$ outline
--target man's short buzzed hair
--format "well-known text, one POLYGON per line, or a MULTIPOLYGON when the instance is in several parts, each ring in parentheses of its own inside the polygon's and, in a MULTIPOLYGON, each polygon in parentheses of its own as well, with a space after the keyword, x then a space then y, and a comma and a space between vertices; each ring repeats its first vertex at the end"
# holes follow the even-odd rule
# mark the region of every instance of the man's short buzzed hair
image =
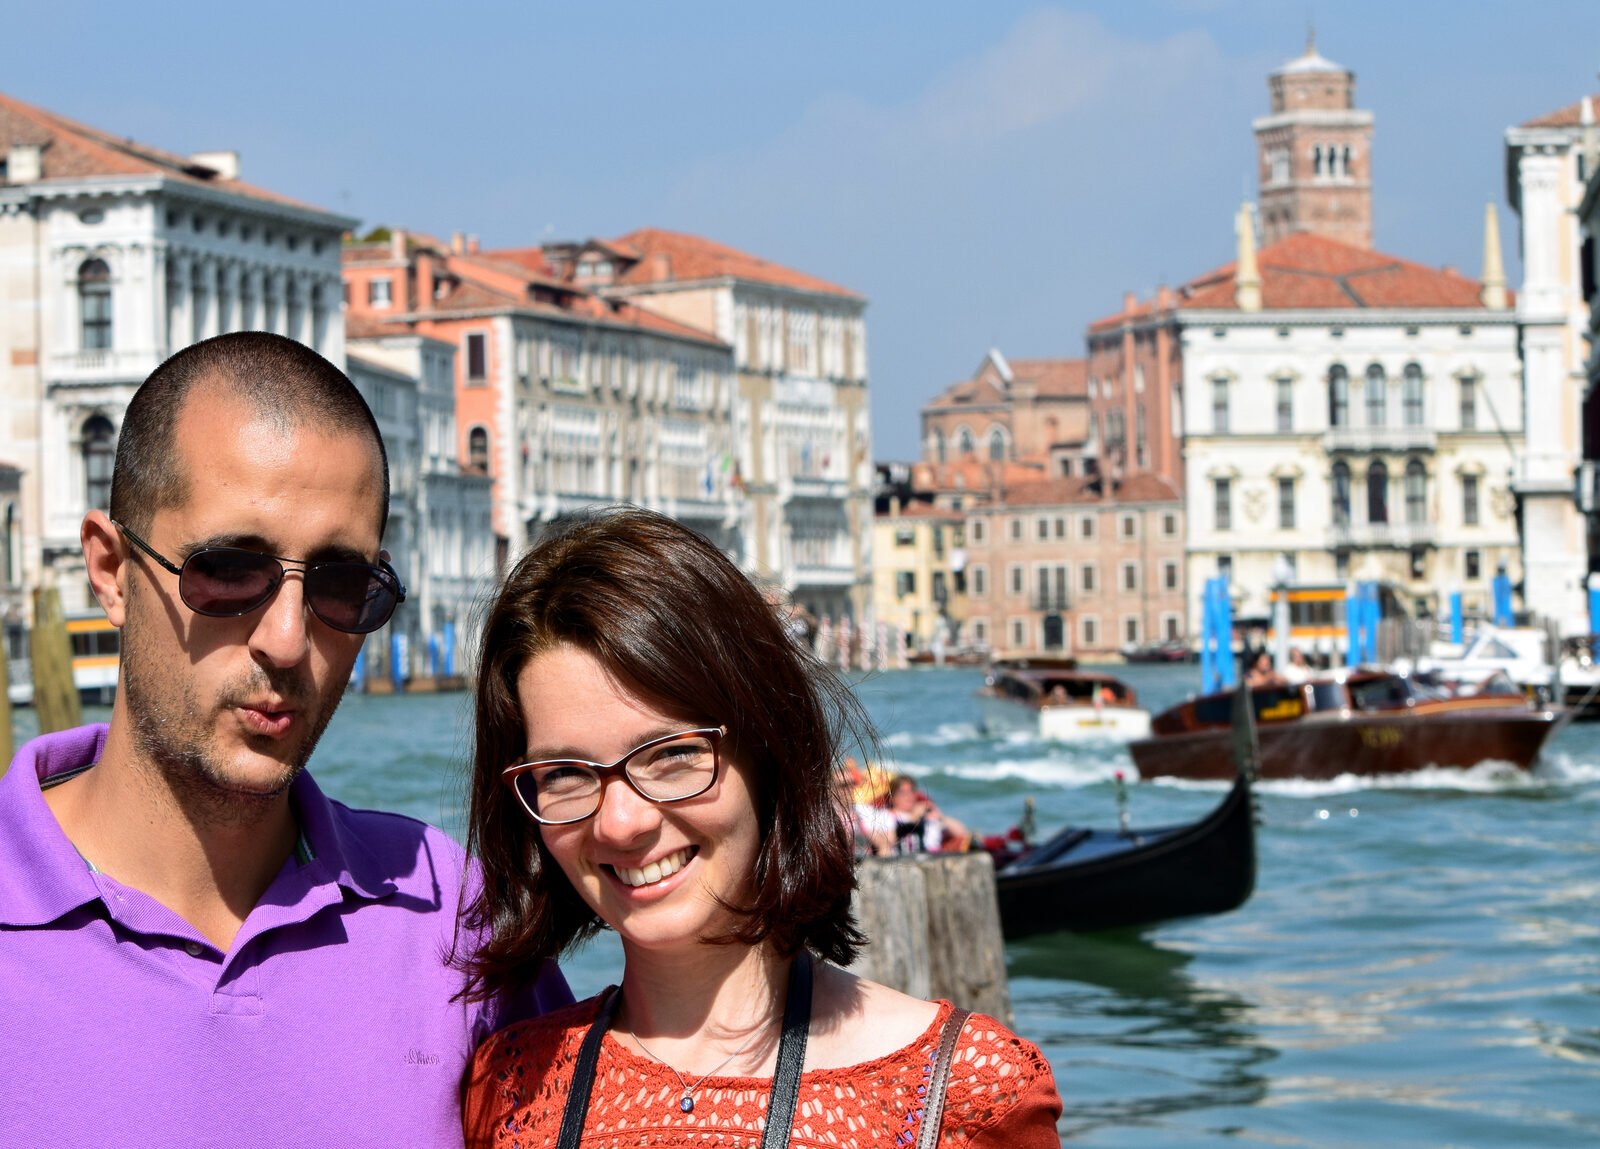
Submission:
POLYGON ((176 431, 185 402, 198 386, 246 401, 258 414, 287 428, 312 425, 323 431, 342 431, 371 438, 377 452, 383 482, 378 534, 386 527, 389 496, 389 471, 381 433, 365 400, 345 373, 311 349, 291 339, 265 332, 241 332, 217 336, 189 346, 166 359, 135 393, 126 410, 118 438, 110 500, 110 517, 137 531, 145 531, 157 510, 179 505, 188 498, 191 478, 178 463, 176 431))

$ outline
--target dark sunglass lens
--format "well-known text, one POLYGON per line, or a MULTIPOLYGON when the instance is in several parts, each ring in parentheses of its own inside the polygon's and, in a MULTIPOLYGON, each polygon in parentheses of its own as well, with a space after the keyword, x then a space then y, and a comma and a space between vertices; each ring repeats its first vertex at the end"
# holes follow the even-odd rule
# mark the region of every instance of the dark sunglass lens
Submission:
POLYGON ((306 592, 310 607, 322 621, 333 628, 350 633, 366 633, 381 627, 391 616, 398 601, 396 584, 382 568, 362 563, 333 562, 318 564, 308 570, 306 592))
POLYGON ((200 614, 227 616, 243 614, 255 609, 270 598, 282 579, 283 567, 272 556, 231 548, 210 548, 193 553, 184 563, 180 580, 180 594, 185 604, 200 614))

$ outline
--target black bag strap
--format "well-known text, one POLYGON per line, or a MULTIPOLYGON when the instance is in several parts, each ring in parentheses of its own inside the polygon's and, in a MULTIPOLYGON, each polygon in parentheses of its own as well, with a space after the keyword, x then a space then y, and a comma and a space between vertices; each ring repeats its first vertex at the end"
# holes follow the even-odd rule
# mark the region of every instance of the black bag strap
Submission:
POLYGON ((795 957, 789 975, 782 1033, 778 1049, 774 1080, 769 1098, 766 1123, 761 1143, 762 1149, 776 1149, 787 1145, 798 1100, 798 1092, 808 1038, 812 999, 812 964, 809 952, 803 949, 795 957))
POLYGON ((621 996, 619 987, 613 986, 607 989, 595 1019, 586 1033, 580 1049, 566 1103, 556 1149, 578 1149, 582 1131, 589 1105, 601 1042, 615 1015, 621 996))
POLYGON ((916 1149, 935 1149, 940 1135, 946 1090, 955 1047, 961 1031, 971 1014, 968 1010, 954 1007, 941 1030, 940 1038, 930 1070, 927 1092, 924 1101, 916 1149))
MULTIPOLYGON (((790 971, 782 1030, 761 1149, 775 1149, 787 1145, 795 1111, 808 1037, 812 998, 812 966, 809 952, 802 950, 797 956, 790 971)), ((585 1035, 578 1054, 558 1136, 557 1149, 578 1149, 588 1109, 602 1040, 613 1021, 621 998, 620 989, 609 986, 594 1020, 585 1035)))

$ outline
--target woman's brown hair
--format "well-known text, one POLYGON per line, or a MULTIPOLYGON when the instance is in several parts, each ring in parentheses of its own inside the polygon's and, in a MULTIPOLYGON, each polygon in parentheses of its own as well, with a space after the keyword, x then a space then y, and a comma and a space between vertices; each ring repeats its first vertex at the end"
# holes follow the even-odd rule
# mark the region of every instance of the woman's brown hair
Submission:
POLYGON ((474 953, 457 955, 468 974, 468 996, 481 999, 528 984, 547 960, 597 932, 602 923, 568 882, 500 774, 525 753, 526 735, 516 680, 530 659, 561 644, 592 655, 620 685, 689 725, 728 727, 726 751, 749 768, 755 783, 760 843, 750 904, 733 906, 738 924, 717 943, 772 944, 786 956, 806 947, 832 962, 848 964, 864 941, 848 909, 855 884, 851 838, 832 785, 846 737, 868 750, 875 745, 869 721, 849 688, 796 643, 762 593, 710 542, 667 516, 624 506, 559 520, 517 564, 491 606, 482 640, 475 701, 475 753, 471 784, 468 849, 482 862, 482 884, 463 908, 464 937, 480 939, 474 953))

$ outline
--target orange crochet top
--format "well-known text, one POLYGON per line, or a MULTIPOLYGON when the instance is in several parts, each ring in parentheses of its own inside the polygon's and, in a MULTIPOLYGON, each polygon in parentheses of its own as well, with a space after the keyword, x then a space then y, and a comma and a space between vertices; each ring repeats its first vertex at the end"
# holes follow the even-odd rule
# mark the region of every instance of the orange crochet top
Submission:
MULTIPOLYGON (((655 1149, 759 1149, 771 1084, 768 1078, 712 1076, 696 1087, 692 1114, 680 1113, 681 1086, 668 1066, 637 1054, 608 1032, 603 1041, 582 1140, 585 1149, 649 1146, 655 1149)), ((555 1145, 581 1042, 598 1009, 598 997, 497 1032, 476 1052, 462 1104, 468 1149, 544 1149, 555 1145)), ((1056 1125, 1062 1109, 1050 1068, 1039 1049, 986 1015, 974 1014, 965 1025, 952 1060, 940 1144, 975 1149, 1060 1149, 1056 1125)), ((919 1098, 950 1004, 942 1001, 936 1019, 914 1042, 884 1057, 847 1067, 806 1070, 803 1075, 789 1144, 830 1149, 882 1149, 913 1144, 919 1132, 919 1098)))

